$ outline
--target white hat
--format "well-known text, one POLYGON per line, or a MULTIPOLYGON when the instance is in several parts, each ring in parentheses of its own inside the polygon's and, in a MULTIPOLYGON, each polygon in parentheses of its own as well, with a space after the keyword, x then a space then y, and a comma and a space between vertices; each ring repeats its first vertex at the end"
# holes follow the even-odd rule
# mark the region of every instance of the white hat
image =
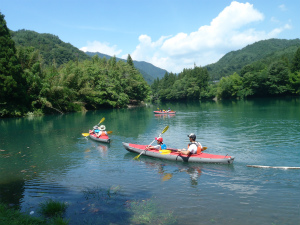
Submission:
POLYGON ((106 129, 105 125, 101 125, 100 128, 101 131, 107 130, 106 129))

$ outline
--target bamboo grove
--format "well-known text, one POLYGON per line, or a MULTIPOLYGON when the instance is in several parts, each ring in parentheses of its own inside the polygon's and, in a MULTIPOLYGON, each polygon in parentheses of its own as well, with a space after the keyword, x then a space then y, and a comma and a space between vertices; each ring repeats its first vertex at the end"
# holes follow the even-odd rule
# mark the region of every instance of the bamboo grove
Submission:
POLYGON ((138 70, 134 68, 130 54, 127 61, 117 61, 114 56, 108 60, 95 56, 88 60, 80 61, 76 60, 65 63, 58 67, 54 59, 51 65, 44 65, 43 59, 38 50, 31 47, 20 47, 16 48, 13 40, 12 40, 3 15, 0 13, 0 48, 0 117, 22 116, 29 112, 34 114, 59 113, 78 111, 88 109, 97 109, 105 107, 112 107, 116 108, 125 107, 131 102, 137 102, 145 100, 149 96, 150 88, 138 70))

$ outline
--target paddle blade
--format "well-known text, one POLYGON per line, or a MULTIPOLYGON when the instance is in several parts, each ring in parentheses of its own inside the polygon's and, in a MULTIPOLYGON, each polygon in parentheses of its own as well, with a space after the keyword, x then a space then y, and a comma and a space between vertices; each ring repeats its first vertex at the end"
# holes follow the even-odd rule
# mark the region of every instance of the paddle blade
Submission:
POLYGON ((85 137, 91 135, 88 133, 81 133, 83 134, 81 135, 85 137))
POLYGON ((113 133, 113 131, 107 131, 107 134, 109 134, 113 133))
POLYGON ((172 178, 172 174, 171 173, 167 173, 163 176, 162 181, 166 181, 172 178))
POLYGON ((169 126, 166 126, 162 132, 162 134, 166 132, 168 130, 169 126))
POLYGON ((133 158, 133 160, 137 160, 140 156, 141 154, 138 155, 133 158))
POLYGON ((103 122, 104 122, 105 118, 104 116, 100 121, 99 124, 103 122))
POLYGON ((204 151, 208 148, 206 147, 204 147, 203 146, 202 151, 204 151))

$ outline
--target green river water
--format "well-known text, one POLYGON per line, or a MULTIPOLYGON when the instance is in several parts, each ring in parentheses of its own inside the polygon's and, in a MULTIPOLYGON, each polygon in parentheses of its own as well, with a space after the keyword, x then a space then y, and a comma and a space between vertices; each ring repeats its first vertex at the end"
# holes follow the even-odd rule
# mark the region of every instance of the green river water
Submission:
POLYGON ((142 221, 146 224, 166 224, 167 220, 170 224, 218 224, 227 225, 280 224, 291 225, 300 224, 300 169, 253 168, 246 165, 282 166, 287 167, 300 167, 300 98, 289 99, 269 99, 238 101, 208 102, 191 102, 171 103, 126 109, 113 109, 29 118, 0 119, 0 201, 18 206, 22 212, 36 216, 40 203, 48 199, 66 202, 68 206, 65 216, 70 220, 69 224, 138 224, 142 221), (138 160, 132 160, 136 155, 125 150, 121 143, 150 144, 168 124, 169 128, 162 136, 166 145, 175 148, 186 148, 188 141, 187 134, 194 132, 199 142, 208 147, 206 153, 235 156, 234 164, 228 165, 174 162, 141 156, 138 160), (98 123, 104 116, 107 130, 113 132, 110 136, 112 142, 108 144, 96 142, 81 135, 98 123), (175 116, 157 116, 152 112, 158 108, 165 109, 171 108, 177 112, 175 116), (133 207, 136 202, 137 210, 133 207))

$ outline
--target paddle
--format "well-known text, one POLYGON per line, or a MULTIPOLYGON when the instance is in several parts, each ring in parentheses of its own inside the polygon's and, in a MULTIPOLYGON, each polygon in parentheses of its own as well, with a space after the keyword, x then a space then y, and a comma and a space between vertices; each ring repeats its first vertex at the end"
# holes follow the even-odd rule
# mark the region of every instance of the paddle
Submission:
POLYGON ((105 118, 106 117, 103 117, 98 124, 98 125, 103 122, 104 122, 105 118))
MULTIPOLYGON (((165 154, 169 154, 173 151, 178 151, 178 149, 171 148, 167 148, 169 149, 163 150, 158 151, 161 152, 159 153, 164 155, 165 154)), ((207 148, 208 147, 203 147, 203 150, 201 151, 205 151, 207 148)))
MULTIPOLYGON (((163 130, 161 134, 159 134, 159 136, 157 137, 159 137, 168 130, 169 126, 166 126, 163 130)), ((143 154, 146 150, 147 149, 144 150, 137 156, 132 159, 138 159, 142 153, 143 154)), ((155 140, 155 139, 148 145, 148 146, 152 145, 152 144, 155 140)))
MULTIPOLYGON (((90 135, 89 133, 82 133, 82 136, 86 137, 90 135)), ((103 117, 98 124, 99 126, 100 123, 104 122, 105 118, 106 117, 103 117)), ((113 132, 111 131, 106 132, 109 134, 108 132, 112 132, 111 133, 113 132)))
MULTIPOLYGON (((89 133, 82 133, 82 136, 86 137, 90 135, 89 133)), ((107 131, 107 134, 109 134, 113 133, 113 131, 107 131)))

